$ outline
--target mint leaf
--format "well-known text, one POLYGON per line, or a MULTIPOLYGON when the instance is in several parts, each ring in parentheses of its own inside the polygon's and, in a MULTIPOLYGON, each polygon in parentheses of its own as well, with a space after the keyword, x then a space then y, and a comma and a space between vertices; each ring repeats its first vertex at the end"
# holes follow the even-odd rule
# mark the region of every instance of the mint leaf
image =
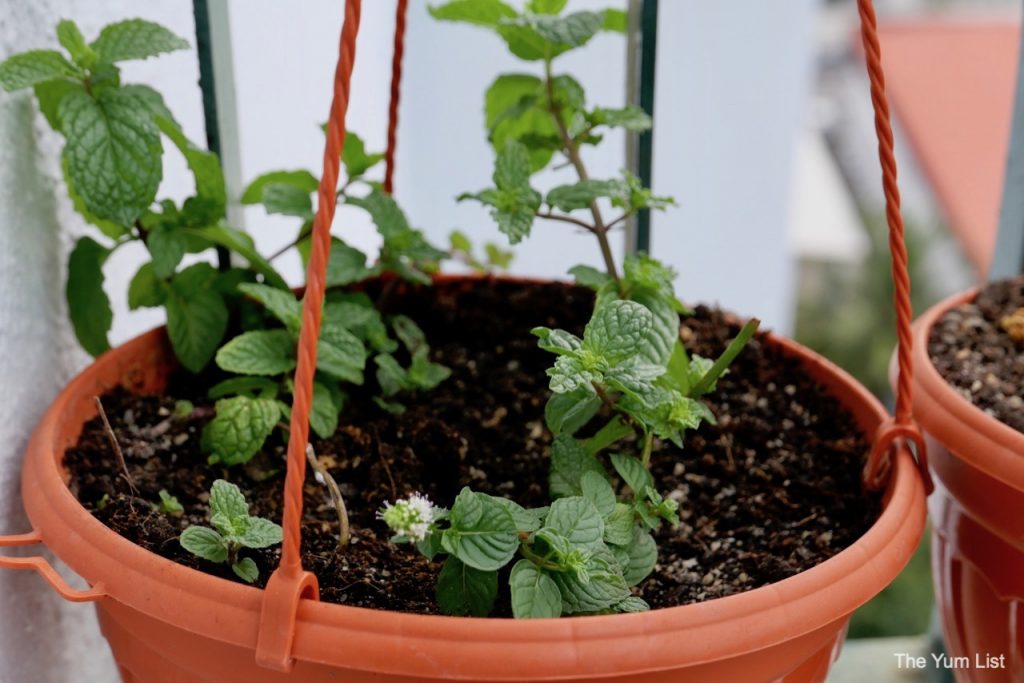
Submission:
POLYGON ((244 519, 249 517, 249 506, 238 486, 223 479, 218 479, 211 485, 209 502, 212 515, 224 515, 228 520, 244 519))
POLYGON ((307 196, 318 191, 319 180, 309 172, 304 170, 296 170, 294 171, 274 171, 259 176, 248 185, 240 198, 240 202, 245 205, 262 203, 264 199, 264 189, 270 185, 285 185, 303 191, 307 196))
POLYGON ((0 87, 9 92, 29 87, 50 80, 65 77, 76 77, 79 71, 58 52, 54 50, 33 50, 11 56, 0 64, 0 87))
POLYGON ((277 214, 309 219, 313 217, 312 201, 310 195, 303 190, 289 185, 277 183, 269 183, 262 190, 262 202, 268 214, 277 214))
POLYGON ((527 560, 520 560, 514 565, 509 578, 513 616, 517 618, 554 618, 560 616, 562 611, 561 596, 557 585, 551 577, 527 560))
POLYGON ((634 302, 617 300, 599 307, 585 329, 583 345, 583 349, 598 353, 612 363, 619 363, 633 358, 637 355, 653 325, 653 316, 647 308, 634 302))
POLYGON ((193 372, 200 372, 213 356, 226 330, 228 319, 228 311, 221 295, 213 287, 218 272, 208 263, 197 263, 176 275, 170 284, 166 303, 167 313, 167 331, 176 355, 184 367, 193 372))
POLYGON ((444 365, 430 361, 428 357, 428 352, 427 348, 422 348, 413 355, 412 361, 408 369, 408 378, 412 388, 427 391, 432 390, 451 376, 451 370, 444 365))
POLYGON ((486 27, 496 27, 502 19, 514 17, 518 15, 515 9, 500 0, 452 0, 440 6, 428 6, 428 10, 433 18, 440 20, 463 22, 486 27))
POLYGON ((105 26, 91 46, 101 61, 109 63, 128 60, 143 59, 164 53, 189 48, 189 43, 158 24, 140 19, 130 19, 105 26))
POLYGON ((547 204, 562 211, 570 211, 587 208, 596 200, 603 197, 624 200, 629 197, 629 188, 622 180, 583 180, 574 184, 558 186, 550 191, 545 200, 547 204))
POLYGON ((576 336, 563 330, 557 329, 551 329, 543 327, 536 327, 531 330, 531 333, 539 338, 538 346, 542 349, 560 355, 571 355, 583 347, 583 342, 576 336))
POLYGON ((391 318, 391 323, 396 335, 411 354, 415 354, 418 350, 427 348, 427 342, 426 337, 421 328, 410 317, 403 315, 396 315, 391 318))
POLYGON ((448 556, 437 579, 436 594, 438 605, 443 613, 448 615, 485 617, 491 611, 498 589, 498 577, 496 571, 483 571, 467 565, 454 556, 448 556))
POLYGON ((527 509, 508 499, 491 496, 491 499, 497 502, 508 510, 515 520, 517 531, 522 532, 533 532, 540 528, 542 521, 546 515, 549 508, 541 508, 527 509))
POLYGON ((584 387, 568 393, 561 394, 553 393, 548 400, 545 407, 545 421, 548 428, 556 436, 560 434, 573 435, 596 415, 601 405, 601 399, 593 392, 584 387))
POLYGON ((515 519, 506 507, 487 496, 463 489, 452 508, 450 519, 452 526, 443 533, 442 542, 445 549, 469 566, 486 571, 497 570, 509 562, 515 554, 519 544, 515 519))
POLYGON ((635 596, 631 596, 613 606, 614 610, 620 613, 632 613, 649 611, 650 607, 643 599, 635 596))
POLYGON ((286 329, 297 339, 301 325, 301 315, 302 305, 290 291, 255 283, 243 283, 238 285, 238 291, 262 304, 268 312, 285 325, 286 329))
POLYGON ((111 326, 113 316, 108 297, 103 289, 104 278, 102 267, 110 251, 89 237, 82 237, 77 242, 69 258, 66 294, 70 318, 78 341, 87 352, 94 356, 98 356, 110 348, 107 336, 111 326))
POLYGON ((339 415, 342 407, 340 392, 334 392, 318 381, 314 386, 313 399, 309 419, 311 427, 317 435, 324 439, 329 438, 337 430, 339 415))
POLYGON ((242 546, 254 549, 265 548, 282 543, 282 528, 277 524, 269 520, 258 517, 248 517, 244 533, 237 538, 237 542, 242 546))
POLYGON ((593 456, 588 454, 580 443, 570 436, 563 434, 555 437, 551 447, 551 460, 549 478, 549 488, 552 498, 582 495, 582 479, 585 472, 593 472, 604 475, 604 468, 593 456))
POLYGON ((363 373, 367 358, 366 348, 360 339, 344 328, 331 325, 326 325, 321 330, 321 336, 318 344, 317 369, 335 379, 360 385, 364 382, 363 373))
POLYGON ((529 157, 526 147, 517 141, 509 139, 496 158, 493 179, 497 189, 485 190, 476 194, 463 194, 458 199, 474 199, 492 207, 491 215, 497 223, 500 231, 507 235, 511 244, 516 244, 529 234, 534 220, 534 216, 541 203, 541 195, 529 186, 529 178, 531 170, 529 157))
POLYGON ((202 436, 202 448, 219 461, 228 466, 247 462, 258 452, 280 418, 280 409, 274 400, 239 396, 220 400, 216 403, 216 416, 204 428, 202 436))
POLYGON ((634 493, 634 497, 639 497, 649 487, 653 486, 654 482, 653 477, 640 461, 633 457, 621 454, 612 454, 610 457, 614 468, 621 478, 634 493))
POLYGON ((582 265, 576 265, 567 272, 574 277, 576 284, 582 286, 597 290, 609 283, 611 280, 610 276, 606 273, 590 266, 582 265))
POLYGON ((100 90, 95 99, 83 91, 71 90, 61 99, 58 114, 66 141, 63 153, 68 173, 85 207, 96 216, 123 225, 130 225, 153 203, 162 175, 162 151, 158 131, 151 117, 140 107, 136 96, 117 87, 100 90))
POLYGON ((196 196, 185 201, 185 208, 191 225, 201 225, 216 221, 224 216, 227 200, 226 188, 219 158, 213 153, 200 148, 187 139, 180 127, 169 114, 159 93, 145 86, 134 86, 125 86, 124 90, 134 91, 139 97, 149 101, 154 113, 154 119, 162 133, 169 138, 183 156, 194 177, 196 196))
POLYGON ((556 499, 551 505, 546 521, 546 526, 550 527, 569 540, 572 545, 588 549, 598 549, 603 546, 604 524, 601 514, 592 502, 586 498, 579 496, 573 496, 556 499))
POLYGON ((391 352, 397 349, 397 343, 388 337, 387 329, 379 312, 366 294, 359 292, 333 292, 328 294, 328 300, 324 307, 323 324, 341 327, 350 331, 379 351, 391 352))
POLYGON ((610 515, 606 516, 605 523, 604 541, 609 544, 624 546, 630 544, 633 538, 635 523, 635 515, 631 506, 621 503, 616 503, 610 515))
POLYGON ((263 276, 268 284, 283 289, 289 289, 287 283, 266 259, 259 254, 251 237, 242 231, 222 225, 215 225, 202 228, 189 228, 185 229, 186 234, 226 248, 245 258, 253 269, 263 276))
POLYGON ((166 284, 159 279, 155 274, 152 262, 148 262, 139 269, 129 284, 128 295, 129 310, 136 310, 143 307, 155 307, 162 306, 166 299, 166 284))
POLYGON ((228 550, 226 541, 221 535, 212 529, 199 526, 190 526, 183 531, 179 539, 180 545, 189 552, 199 557, 215 563, 222 563, 226 561, 228 556, 228 550))
POLYGON ((371 274, 366 265, 366 257, 364 253, 336 239, 332 239, 328 265, 326 282, 328 287, 339 287, 366 279, 371 274))
POLYGON ((604 17, 599 13, 588 11, 580 11, 562 17, 544 16, 534 17, 532 22, 534 30, 544 38, 553 43, 564 46, 579 47, 586 43, 603 27, 604 17))
POLYGON ((165 488, 159 491, 160 504, 156 507, 163 513, 173 517, 181 517, 184 513, 184 508, 175 496, 171 495, 165 488))
POLYGON ((540 14, 559 14, 566 6, 568 0, 528 0, 526 7, 529 12, 540 14))
POLYGON ((63 78, 37 82, 33 87, 40 111, 54 130, 60 132, 61 126, 58 114, 60 102, 67 93, 73 90, 84 91, 84 86, 80 81, 63 78))
POLYGON ((386 239, 411 230, 408 220, 395 200, 389 195, 375 187, 364 197, 349 196, 346 203, 362 208, 367 211, 382 236, 386 239))
POLYGON ((56 32, 59 43, 68 51, 75 63, 84 68, 92 67, 96 59, 96 55, 86 43, 78 27, 73 21, 62 19, 57 26, 56 32))
POLYGON ((347 131, 341 156, 341 161, 344 166, 346 175, 349 180, 360 177, 371 168, 384 159, 385 155, 381 153, 366 154, 365 145, 361 137, 352 132, 347 131))
POLYGON ((632 105, 619 109, 613 109, 597 107, 585 116, 591 125, 596 126, 620 127, 631 132, 643 132, 649 130, 652 126, 652 119, 642 108, 632 105))
POLYGON ((390 397, 406 389, 411 388, 411 383, 405 370, 391 354, 382 353, 375 356, 374 361, 377 366, 376 377, 384 396, 390 397))
POLYGON ((256 581, 259 575, 258 567, 254 561, 250 558, 246 557, 233 564, 231 568, 234 573, 240 578, 248 583, 252 583, 256 581))
POLYGON ((215 359, 218 367, 229 372, 247 375, 275 376, 289 371, 295 368, 296 362, 293 338, 287 330, 256 330, 243 333, 232 339, 217 351, 215 359))
POLYGON ((606 551, 593 556, 586 566, 586 574, 590 580, 583 582, 577 573, 569 572, 557 572, 550 574, 559 589, 562 600, 562 612, 567 614, 600 612, 609 609, 630 597, 629 589, 613 558, 606 551))
POLYGON ((603 30, 611 32, 625 33, 628 27, 628 17, 625 11, 618 9, 605 9, 603 12, 603 30))
POLYGON ((185 254, 187 246, 185 237, 180 231, 163 226, 159 226, 148 234, 146 245, 152 258, 153 272, 157 278, 166 279, 172 275, 185 254))
MULTIPOLYGON (((488 89, 485 95, 485 113, 490 142, 497 153, 503 150, 509 139, 525 143, 531 140, 557 140, 558 132, 550 112, 545 105, 547 96, 543 82, 538 77, 527 74, 506 74, 498 77, 488 89)), ((548 165, 555 151, 555 145, 529 145, 530 171, 537 171, 548 165)))
POLYGON ((278 383, 265 377, 251 376, 247 377, 233 377, 218 383, 207 391, 207 398, 216 399, 236 394, 254 397, 273 399, 277 396, 278 388, 278 383))
POLYGON ((636 586, 647 577, 653 569, 657 561, 657 544, 652 536, 638 527, 634 527, 633 538, 629 544, 623 548, 618 557, 625 581, 630 586, 636 586))
POLYGON ((681 305, 673 297, 669 299, 649 289, 637 289, 631 295, 632 299, 646 308, 652 313, 651 328, 639 353, 641 359, 656 365, 665 366, 670 358, 678 338, 680 325, 679 312, 681 305))
POLYGON ((615 510, 616 500, 614 491, 604 475, 593 471, 586 471, 581 478, 582 496, 593 503, 602 517, 607 518, 615 510))

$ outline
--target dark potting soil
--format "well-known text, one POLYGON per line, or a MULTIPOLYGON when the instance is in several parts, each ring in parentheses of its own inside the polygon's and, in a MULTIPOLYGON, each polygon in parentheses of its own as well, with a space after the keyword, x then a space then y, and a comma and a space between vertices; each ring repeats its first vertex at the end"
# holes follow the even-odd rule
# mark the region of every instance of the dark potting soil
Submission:
MULTIPOLYGON (((374 515, 384 502, 418 491, 447 507, 462 486, 509 497, 528 507, 547 504, 547 459, 551 437, 542 421, 551 355, 538 349, 529 330, 538 324, 581 332, 593 303, 590 291, 566 285, 483 280, 475 284, 445 283, 429 288, 398 286, 391 295, 389 309, 410 315, 422 326, 432 344, 432 358, 451 367, 453 376, 432 392, 402 397, 409 410, 397 416, 383 411, 370 400, 372 385, 353 394, 334 438, 313 442, 321 461, 340 484, 350 512, 353 532, 350 548, 337 549, 338 520, 322 486, 306 477, 302 563, 318 576, 324 601, 399 611, 436 613, 432 590, 440 564, 423 559, 412 547, 391 545, 388 531, 374 515)), ((756 337, 740 355, 708 400, 719 421, 689 434, 683 449, 658 443, 652 459, 658 487, 680 503, 681 526, 661 529, 658 566, 636 591, 654 608, 680 605, 738 593, 784 579, 824 561, 850 545, 868 529, 878 514, 879 500, 862 495, 858 479, 868 445, 851 418, 837 402, 803 372, 799 363, 756 337)), ((177 536, 190 524, 208 524, 208 487, 219 477, 239 484, 257 514, 280 522, 284 447, 277 436, 249 465, 231 469, 209 465, 199 446, 201 430, 213 411, 204 391, 211 378, 174 377, 166 395, 134 396, 119 388, 102 398, 138 493, 132 496, 99 419, 91 420, 66 458, 73 493, 99 520, 138 545, 184 565, 236 580, 227 567, 200 560, 181 549, 177 536), (182 518, 169 517, 153 508, 161 488, 176 496, 186 510, 182 518), (197 406, 190 417, 178 421, 171 415, 176 399, 189 399, 197 406)), ((714 358, 739 329, 737 318, 701 306, 683 321, 682 333, 691 351, 714 358)), ((279 560, 279 548, 246 552, 258 562, 261 586, 279 560)), ((508 595, 499 595, 495 615, 509 615, 508 595)))
POLYGON ((1024 277, 991 283, 981 290, 974 301, 954 307, 939 319, 931 330, 928 349, 933 363, 944 379, 966 398, 990 415, 1019 431, 1024 433, 1024 277))

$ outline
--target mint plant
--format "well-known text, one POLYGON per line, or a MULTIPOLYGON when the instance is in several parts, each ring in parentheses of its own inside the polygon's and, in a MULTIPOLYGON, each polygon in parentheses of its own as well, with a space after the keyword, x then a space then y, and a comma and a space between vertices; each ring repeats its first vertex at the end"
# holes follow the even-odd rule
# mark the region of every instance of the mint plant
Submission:
POLYGON ((488 615, 498 591, 498 571, 512 564, 508 577, 514 617, 526 618, 646 610, 646 603, 630 591, 652 572, 658 558, 654 533, 664 522, 678 526, 678 502, 660 493, 650 469, 656 438, 682 448, 684 433, 716 418, 702 400, 757 330, 758 321, 749 321, 716 361, 689 354, 680 338, 680 314, 686 311, 674 292, 675 271, 645 254, 627 256, 620 271, 612 255, 608 234, 640 210, 665 209, 675 201, 654 194, 627 171, 619 178, 591 179, 584 164, 582 149, 600 143, 602 131, 615 126, 634 132, 648 129, 652 120, 638 108, 587 107, 582 87, 569 75, 554 73, 555 58, 586 43, 601 30, 622 30, 625 20, 619 11, 562 13, 566 0, 529 0, 523 13, 499 0, 455 0, 429 10, 437 19, 467 23, 494 31, 518 58, 541 64, 542 74, 507 74, 498 77, 484 96, 488 133, 496 152, 492 187, 459 196, 487 205, 499 229, 514 244, 529 236, 538 218, 575 225, 596 236, 606 270, 581 265, 570 269, 578 284, 595 290, 594 311, 581 338, 562 329, 534 328, 540 347, 556 356, 548 373, 551 396, 545 408, 545 421, 553 436, 549 478, 550 507, 526 509, 509 500, 463 488, 450 510, 407 516, 394 511, 415 509, 412 500, 386 508, 380 516, 396 533, 394 542, 413 542, 426 557, 446 556, 437 584, 437 603, 447 614, 488 615), (542 194, 531 185, 532 174, 551 165, 557 153, 575 173, 576 179, 542 194), (615 219, 604 218, 608 206, 619 211, 615 219))
POLYGON ((249 515, 249 505, 238 487, 224 480, 216 480, 211 487, 209 501, 211 527, 191 526, 185 529, 179 539, 181 546, 190 553, 214 563, 228 563, 235 574, 247 583, 253 583, 259 576, 258 566, 250 557, 239 557, 239 553, 243 548, 260 549, 279 544, 282 540, 282 530, 279 525, 266 519, 249 515))

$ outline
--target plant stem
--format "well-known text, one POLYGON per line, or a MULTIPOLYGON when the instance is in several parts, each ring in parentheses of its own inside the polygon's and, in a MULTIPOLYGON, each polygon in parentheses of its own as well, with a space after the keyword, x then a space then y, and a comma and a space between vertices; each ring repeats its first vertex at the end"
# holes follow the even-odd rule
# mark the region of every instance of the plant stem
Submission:
POLYGON ((124 477, 129 487, 130 492, 133 496, 137 495, 137 491, 128 469, 124 455, 114 431, 109 421, 101 400, 99 396, 94 396, 94 400, 103 424, 105 433, 110 441, 118 461, 122 468, 124 477))
POLYGON ((532 562, 536 565, 544 569, 557 571, 561 571, 561 567, 548 559, 539 555, 526 543, 522 542, 519 546, 524 557, 532 562))
POLYGON ((344 548, 348 545, 350 538, 350 525, 346 506, 343 497, 337 484, 326 468, 322 466, 317 458, 312 445, 307 444, 306 451, 307 459, 311 467, 328 490, 332 503, 336 510, 339 522, 339 535, 338 544, 339 548, 344 548))
POLYGON ((646 430, 644 437, 643 447, 641 461, 645 469, 650 469, 650 461, 653 442, 653 434, 646 430))
MULTIPOLYGON (((578 146, 568 132, 555 99, 553 78, 550 57, 545 62, 545 84, 548 101, 548 107, 563 144, 563 151, 569 161, 576 170, 578 176, 581 181, 589 180, 589 175, 580 155, 578 146)), ((597 238, 608 273, 621 291, 621 284, 618 273, 607 236, 608 228, 604 222, 598 203, 595 199, 589 204, 594 223, 592 231, 597 238)))
POLYGON ((731 363, 756 332, 760 323, 758 319, 752 318, 744 326, 701 379, 689 390, 689 398, 698 398, 704 394, 725 371, 731 363))
POLYGON ((536 217, 574 224, 584 229, 593 234, 597 235, 599 233, 594 226, 574 217, 559 214, 555 214, 551 212, 537 212, 536 217))

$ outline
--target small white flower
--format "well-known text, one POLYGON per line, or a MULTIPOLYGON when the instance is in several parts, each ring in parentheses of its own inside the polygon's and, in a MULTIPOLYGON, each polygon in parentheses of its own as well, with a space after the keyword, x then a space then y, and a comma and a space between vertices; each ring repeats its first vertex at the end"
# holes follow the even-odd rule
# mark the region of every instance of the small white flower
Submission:
POLYGON ((407 499, 400 499, 393 504, 386 502, 384 508, 377 513, 377 517, 385 522, 398 536, 403 537, 416 541, 423 541, 430 531, 435 518, 435 508, 427 497, 418 493, 414 493, 407 499))

